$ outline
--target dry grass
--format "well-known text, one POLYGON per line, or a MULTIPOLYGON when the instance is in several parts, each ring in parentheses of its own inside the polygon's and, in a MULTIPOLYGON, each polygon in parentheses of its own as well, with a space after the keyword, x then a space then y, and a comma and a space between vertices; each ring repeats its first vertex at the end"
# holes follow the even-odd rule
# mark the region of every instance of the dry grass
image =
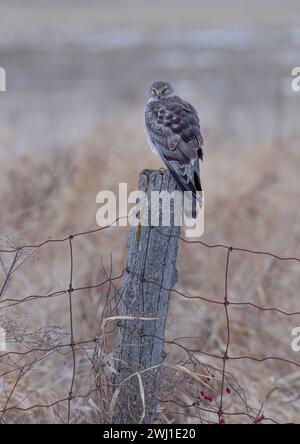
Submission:
MULTIPOLYGON (((123 138, 119 135, 107 136, 103 128, 84 141, 70 154, 49 156, 47 166, 39 155, 22 158, 17 169, 13 158, 6 156, 7 171, 3 181, 1 206, 6 210, 1 216, 1 226, 11 235, 1 243, 12 246, 44 240, 50 234, 55 237, 95 227, 95 198, 99 187, 115 189, 118 175, 131 178, 128 186, 133 188, 141 168, 156 165, 142 140, 136 140, 134 128, 128 128, 126 136, 131 140, 130 158, 137 160, 132 164, 122 150, 123 138), (115 163, 117 156, 123 168, 121 173, 115 163), (106 145, 112 147, 109 156, 104 155, 106 145), (13 200, 7 201, 8 189, 12 190, 13 200), (143 148, 143 156, 138 155, 143 148)), ((268 250, 284 255, 297 253, 295 246, 299 237, 296 221, 299 216, 297 206, 289 204, 299 200, 297 153, 276 153, 276 146, 267 150, 257 150, 255 158, 246 159, 245 152, 236 152, 234 162, 226 165, 221 152, 207 152, 205 163, 205 182, 207 191, 206 230, 203 240, 210 242, 224 241, 228 244, 268 250), (288 162, 290 169, 287 176, 282 162, 288 162)), ((279 362, 268 361, 261 363, 247 361, 229 361, 228 369, 230 373, 232 394, 225 397, 227 407, 236 412, 241 411, 244 401, 257 412, 264 403, 263 414, 278 421, 297 421, 299 373, 295 367, 279 362)), ((297 310, 299 279, 298 265, 234 252, 230 263, 229 298, 235 301, 250 301, 259 305, 291 311, 297 310)), ((297 326, 298 317, 285 317, 275 313, 264 313, 249 307, 230 308, 231 335, 230 354, 257 356, 274 355, 293 360, 298 359, 290 347, 292 327, 297 326)), ((17 340, 17 348, 24 350, 34 346, 49 347, 69 341, 68 299, 64 295, 46 301, 36 300, 2 310, 1 322, 7 330, 12 341, 17 340)), ((226 320, 223 309, 201 301, 187 300, 173 292, 167 330, 167 341, 180 337, 195 337, 179 342, 188 348, 198 348, 213 354, 220 354, 224 349, 226 337, 226 320)), ((118 275, 124 266, 127 228, 113 228, 110 232, 100 233, 74 241, 74 287, 103 281, 113 263, 112 275, 118 275)), ((44 294, 67 288, 69 268, 67 245, 49 245, 27 258, 6 289, 5 298, 21 298, 33 294, 44 294)), ((60 359, 54 354, 33 366, 21 378, 9 402, 10 407, 19 403, 24 407, 37 404, 50 404, 66 396, 72 374, 71 357, 68 349, 63 349, 60 359)), ((179 275, 178 289, 192 295, 197 294, 209 299, 222 300, 224 292, 225 251, 208 250, 198 245, 181 244, 178 263, 179 275)), ((79 292, 74 299, 74 327, 76 342, 96 336, 100 327, 100 316, 107 297, 108 285, 103 288, 79 292)), ((24 413, 9 411, 4 417, 7 422, 53 422, 66 420, 66 402, 49 409, 39 408, 24 413)), ((173 390, 173 400, 180 404, 193 404, 195 388, 182 373, 174 370, 165 373, 170 385, 164 399, 170 399, 173 390)), ((84 393, 94 386, 91 349, 87 360, 86 351, 77 352, 76 391, 84 393)), ((101 421, 100 413, 86 401, 74 400, 72 421, 101 421)), ((197 413, 187 410, 190 417, 179 414, 180 408, 168 403, 161 403, 159 421, 197 421, 197 413)), ((209 375, 220 371, 220 362, 197 353, 197 372, 209 375)), ((168 363, 183 363, 187 358, 182 350, 172 344, 168 348, 168 363)), ((3 379, 2 403, 16 380, 17 372, 3 379)), ((11 255, 2 255, 5 269, 10 265, 11 255)), ((195 372, 195 361, 184 365, 195 372)), ((202 385, 197 381, 196 390, 201 391, 202 385)), ((7 364, 1 366, 1 371, 7 371, 7 364)), ((237 421, 243 418, 233 417, 228 421, 237 421)), ((216 420, 214 414, 206 420, 216 420)), ((105 345, 108 350, 112 340, 105 345)))

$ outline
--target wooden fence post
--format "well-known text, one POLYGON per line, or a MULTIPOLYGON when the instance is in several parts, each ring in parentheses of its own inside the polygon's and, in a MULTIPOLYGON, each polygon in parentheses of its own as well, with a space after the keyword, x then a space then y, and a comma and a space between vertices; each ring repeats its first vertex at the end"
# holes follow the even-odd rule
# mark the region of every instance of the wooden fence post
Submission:
MULTIPOLYGON (((113 418, 113 423, 117 424, 134 423, 151 423, 155 418, 158 401, 156 397, 159 393, 161 365, 166 357, 164 342, 166 321, 169 302, 170 290, 175 284, 177 279, 176 264, 180 227, 174 225, 172 218, 174 210, 172 209, 170 226, 162 226, 161 219, 159 227, 147 226, 139 226, 131 228, 128 240, 128 248, 127 265, 121 295, 120 310, 120 316, 128 316, 132 319, 120 319, 116 348, 115 365, 117 372, 114 382, 116 388, 115 395, 116 399, 113 418), (140 317, 153 319, 139 319, 140 317)), ((143 170, 140 176, 139 189, 145 192, 149 196, 152 191, 166 191, 171 192, 177 189, 176 185, 171 175, 166 171, 143 170)))

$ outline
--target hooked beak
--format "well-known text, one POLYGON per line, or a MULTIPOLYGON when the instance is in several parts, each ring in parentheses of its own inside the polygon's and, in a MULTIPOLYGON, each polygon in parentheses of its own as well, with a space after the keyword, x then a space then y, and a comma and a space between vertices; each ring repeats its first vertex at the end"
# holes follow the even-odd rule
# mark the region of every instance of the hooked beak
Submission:
POLYGON ((158 99, 161 97, 162 93, 163 92, 159 89, 156 89, 155 92, 158 99))

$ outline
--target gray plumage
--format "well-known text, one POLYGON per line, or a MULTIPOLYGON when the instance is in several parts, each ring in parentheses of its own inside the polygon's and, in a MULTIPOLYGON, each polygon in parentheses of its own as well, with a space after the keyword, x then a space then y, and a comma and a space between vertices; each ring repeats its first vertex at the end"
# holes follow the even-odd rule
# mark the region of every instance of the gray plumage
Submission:
MULTIPOLYGON (((145 108, 145 129, 148 141, 153 151, 160 156, 166 166, 173 176, 179 187, 183 191, 191 191, 195 199, 197 191, 202 191, 199 170, 199 159, 203 160, 203 141, 200 130, 200 122, 196 111, 193 106, 176 95, 173 87, 167 82, 157 81, 150 87, 149 98, 145 108)), ((197 216, 193 209, 193 217, 197 216)))

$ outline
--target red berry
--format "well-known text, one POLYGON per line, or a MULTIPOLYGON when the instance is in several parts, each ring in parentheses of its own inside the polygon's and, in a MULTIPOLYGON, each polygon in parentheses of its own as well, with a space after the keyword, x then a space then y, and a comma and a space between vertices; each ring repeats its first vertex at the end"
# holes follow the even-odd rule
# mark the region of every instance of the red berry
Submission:
POLYGON ((260 417, 255 420, 255 424, 258 424, 262 422, 265 418, 264 414, 263 416, 262 414, 260 417))

